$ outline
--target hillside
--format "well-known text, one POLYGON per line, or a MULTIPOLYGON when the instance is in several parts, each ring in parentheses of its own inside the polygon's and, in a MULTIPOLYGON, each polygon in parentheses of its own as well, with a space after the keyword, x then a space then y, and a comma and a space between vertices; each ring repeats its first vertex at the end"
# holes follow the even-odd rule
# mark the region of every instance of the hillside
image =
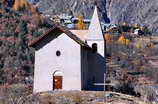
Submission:
MULTIPOLYGON (((21 85, 28 88, 29 85, 28 93, 30 94, 32 90, 30 86, 34 85, 33 84, 34 55, 34 49, 28 47, 28 42, 33 39, 39 36, 53 26, 52 22, 47 18, 45 18, 46 13, 51 15, 63 13, 68 13, 76 15, 83 15, 89 18, 92 13, 94 5, 94 1, 86 0, 50 0, 44 1, 40 0, 36 5, 44 14, 39 13, 36 7, 29 3, 25 0, 20 0, 21 2, 17 0, 13 3, 12 0, 4 0, 4 2, 0 1, 0 84, 3 89, 5 89, 9 86, 10 87, 15 84, 13 87, 13 92, 15 92, 15 97, 18 92, 26 94, 27 90, 21 91, 16 87, 21 87, 17 84, 23 84, 21 85)), ((106 39, 107 63, 108 75, 106 83, 110 83, 115 84, 112 91, 115 91, 136 96, 144 97, 145 93, 151 94, 147 99, 152 101, 158 95, 153 95, 153 91, 146 92, 145 88, 140 88, 141 85, 149 87, 158 83, 157 77, 158 73, 157 69, 158 57, 157 58, 158 44, 157 46, 158 41, 157 37, 152 37, 145 33, 141 36, 135 36, 131 35, 131 31, 135 28, 142 28, 140 27, 131 27, 127 24, 122 26, 118 24, 119 31, 115 31, 109 32, 110 36, 106 39), (137 88, 138 92, 134 90, 137 88)), ((121 0, 100 0, 98 3, 100 14, 102 14, 102 19, 107 14, 111 20, 111 23, 125 22, 134 23, 144 24, 148 26, 155 32, 157 28, 158 24, 157 17, 157 2, 153 0, 149 1, 141 0, 134 0, 132 1, 126 0, 119 1, 121 0), (142 16, 140 12, 144 13, 142 16), (144 9, 139 9, 141 7, 144 9)), ((88 98, 88 102, 94 101, 99 99, 89 99, 88 98)), ((83 99, 77 96, 79 101, 83 99)), ((65 100, 65 98, 61 98, 61 102, 65 100)), ((80 91, 78 95, 82 95, 80 91)), ((132 104, 133 104, 134 100, 131 100, 132 104)), ((5 96, 10 96, 10 92, 9 94, 5 96)), ((110 86, 108 90, 111 90, 110 86)), ((28 2, 32 2, 31 0, 28 2)), ((0 99, 2 98, 0 95, 0 99)), ((96 96, 92 96, 95 98, 96 96)))
MULTIPOLYGON (((135 23, 148 26, 154 32, 158 32, 158 4, 157 0, 115 0, 96 0, 98 5, 100 14, 102 14, 102 20, 105 20, 106 22, 110 21, 108 19, 109 18, 111 22, 112 23, 116 24, 121 22, 135 23)), ((37 5, 41 11, 45 14, 51 14, 49 15, 56 14, 65 13, 77 15, 83 15, 87 18, 90 18, 93 12, 93 8, 95 4, 93 0, 51 0, 44 1, 46 0, 40 0, 40 1, 37 5)))
POLYGON ((71 15, 73 14, 75 16, 79 16, 83 15, 86 18, 91 18, 94 8, 94 5, 98 5, 99 10, 100 14, 100 17, 102 17, 102 20, 106 20, 107 19, 106 12, 106 0, 57 0, 59 1, 54 0, 50 0, 44 1, 46 0, 40 0, 38 4, 37 2, 37 5, 39 9, 42 13, 52 15, 57 14, 61 14, 66 13, 71 15), (95 2, 96 1, 98 2, 95 2))
POLYGON ((17 12, 19 11, 14 11, 10 8, 6 7, 0 3, 0 7, 2 7, 4 8, 0 8, 1 12, 0 13, 0 84, 4 84, 21 83, 26 83, 26 77, 29 77, 33 75, 34 52, 34 51, 28 47, 28 42, 34 38, 42 34, 49 28, 50 28, 51 24, 50 24, 41 16, 37 14, 39 13, 34 13, 30 14, 30 12, 25 11, 17 12))
POLYGON ((52 91, 35 94, 31 94, 29 91, 29 87, 28 89, 25 85, 12 85, 7 88, 2 90, 0 93, 0 104, 6 104, 15 103, 19 102, 19 104, 105 104, 106 101, 106 104, 150 104, 146 102, 146 103, 141 99, 140 98, 124 94, 114 92, 92 91, 52 91))
POLYGON ((111 23, 127 22, 130 23, 136 23, 144 25, 149 26, 150 29, 154 32, 158 32, 158 1, 156 0, 106 0, 107 2, 107 14, 111 21, 111 23))
MULTIPOLYGON (((44 15, 50 15, 61 14, 65 13, 77 16, 82 15, 86 17, 86 18, 90 18, 92 15, 95 3, 95 1, 96 1, 99 8, 100 16, 102 17, 102 21, 107 22, 109 22, 109 18, 110 20, 110 22, 115 24, 122 22, 125 22, 144 25, 148 26, 153 32, 158 32, 158 4, 157 0, 113 0, 26 0, 32 4, 36 5, 43 14, 44 12, 44 15)), ((9 1, 9 6, 11 6, 12 5, 14 0, 5 0, 5 1, 9 1)))

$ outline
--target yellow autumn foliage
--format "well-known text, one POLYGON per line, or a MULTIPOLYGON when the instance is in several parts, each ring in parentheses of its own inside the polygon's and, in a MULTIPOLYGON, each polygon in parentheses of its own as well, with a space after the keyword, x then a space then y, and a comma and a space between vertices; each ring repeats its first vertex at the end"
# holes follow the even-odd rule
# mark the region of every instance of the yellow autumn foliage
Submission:
POLYGON ((104 37, 105 35, 105 39, 107 43, 110 43, 112 40, 112 36, 109 34, 105 34, 104 37))
POLYGON ((118 43, 123 44, 125 43, 125 39, 124 35, 121 35, 118 40, 118 43))
POLYGON ((13 10, 17 10, 16 11, 24 8, 28 8, 30 6, 28 2, 26 1, 28 0, 15 0, 13 7, 13 10))
POLYGON ((119 39, 118 38, 118 43, 126 45, 129 45, 130 44, 130 40, 125 38, 124 35, 121 35, 119 39))
POLYGON ((139 48, 144 48, 145 46, 145 44, 143 40, 137 40, 136 45, 135 43, 136 48, 141 49, 139 48))
POLYGON ((135 47, 139 49, 142 48, 154 48, 155 46, 153 42, 147 41, 143 39, 139 40, 136 40, 135 47))
POLYGON ((37 11, 36 7, 35 7, 27 2, 27 0, 15 0, 13 7, 13 10, 17 11, 22 9, 26 9, 30 11, 32 14, 32 16, 34 20, 37 25, 43 22, 43 18, 37 11))
POLYGON ((79 16, 79 18, 78 16, 79 20, 77 24, 77 29, 82 30, 86 29, 86 24, 85 26, 83 19, 84 21, 83 16, 79 16))
POLYGON ((3 10, 1 8, 0 10, 0 14, 3 14, 3 10))
POLYGON ((147 46, 149 48, 154 48, 154 43, 148 43, 147 46))
POLYGON ((20 4, 18 0, 16 0, 14 1, 13 10, 17 10, 20 9, 20 4))
POLYGON ((125 39, 125 45, 129 45, 130 44, 130 40, 129 39, 125 39))
POLYGON ((152 42, 150 45, 150 48, 154 48, 155 46, 152 42))

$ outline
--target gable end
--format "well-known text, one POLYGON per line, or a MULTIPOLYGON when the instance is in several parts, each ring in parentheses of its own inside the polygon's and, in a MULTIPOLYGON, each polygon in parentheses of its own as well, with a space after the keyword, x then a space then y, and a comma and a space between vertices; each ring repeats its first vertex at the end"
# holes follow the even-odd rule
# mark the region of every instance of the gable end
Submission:
POLYGON ((36 39, 30 42, 29 45, 30 47, 34 47, 36 49, 37 48, 38 49, 43 46, 50 42, 52 40, 56 38, 63 33, 64 33, 72 39, 82 46, 89 48, 90 48, 87 43, 86 43, 83 41, 78 37, 70 31, 65 27, 58 24, 55 24, 52 28, 47 31, 47 32, 36 39), (44 45, 40 46, 39 42, 40 44, 42 42, 43 44, 44 45), (52 34, 53 32, 53 36, 52 34))

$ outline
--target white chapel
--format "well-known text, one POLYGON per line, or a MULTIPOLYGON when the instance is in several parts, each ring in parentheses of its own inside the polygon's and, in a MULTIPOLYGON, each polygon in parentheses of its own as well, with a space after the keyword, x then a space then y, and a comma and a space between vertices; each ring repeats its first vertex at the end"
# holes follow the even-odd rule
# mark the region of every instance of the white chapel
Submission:
POLYGON ((33 93, 48 91, 57 90, 77 90, 98 91, 103 90, 103 86, 95 85, 95 83, 103 83, 104 81, 104 73, 106 72, 105 53, 105 48, 104 37, 102 31, 98 14, 97 7, 95 7, 94 13, 92 17, 90 25, 88 30, 70 30, 67 28, 58 24, 54 24, 54 25, 51 29, 41 36, 34 40, 30 42, 29 46, 34 48, 35 50, 35 60, 34 79, 33 93))

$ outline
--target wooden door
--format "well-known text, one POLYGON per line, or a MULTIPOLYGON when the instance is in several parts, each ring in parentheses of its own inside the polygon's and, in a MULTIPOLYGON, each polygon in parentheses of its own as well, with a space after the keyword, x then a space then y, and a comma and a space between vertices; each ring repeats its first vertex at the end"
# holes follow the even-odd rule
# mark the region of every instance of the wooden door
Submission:
POLYGON ((53 90, 58 89, 62 89, 62 76, 53 76, 53 90))

